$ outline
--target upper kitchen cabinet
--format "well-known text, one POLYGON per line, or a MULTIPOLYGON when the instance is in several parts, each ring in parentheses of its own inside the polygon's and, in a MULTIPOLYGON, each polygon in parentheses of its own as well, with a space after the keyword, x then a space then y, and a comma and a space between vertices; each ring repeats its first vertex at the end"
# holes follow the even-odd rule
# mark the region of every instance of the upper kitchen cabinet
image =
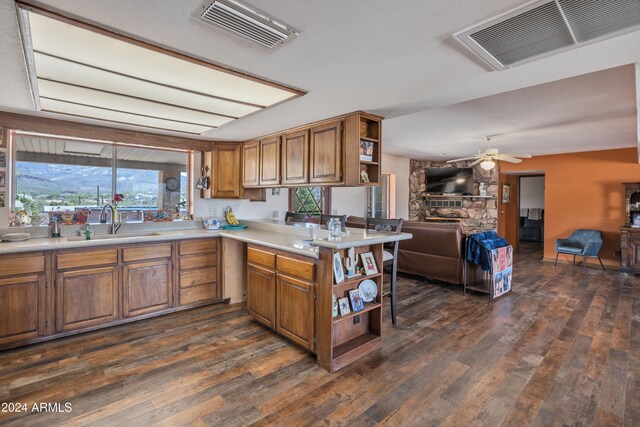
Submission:
POLYGON ((381 117, 361 112, 349 115, 345 117, 345 158, 344 181, 346 186, 364 186, 379 185, 381 177, 382 130, 381 123, 381 117))
POLYGON ((209 166, 210 176, 210 188, 201 191, 201 197, 206 198, 213 198, 236 199, 242 197, 241 184, 242 180, 241 171, 242 143, 214 143, 212 151, 203 153, 203 166, 209 166))
POLYGON ((309 182, 309 129, 304 129, 284 134, 282 138, 282 185, 288 185, 305 184, 309 182))
POLYGON ((276 186, 280 184, 280 136, 274 136, 260 141, 260 186, 276 186))
POLYGON ((243 144, 242 151, 243 177, 243 187, 257 187, 260 183, 260 143, 257 141, 251 141, 243 144))
POLYGON ((340 183, 342 178, 342 136, 343 120, 338 120, 310 128, 310 183, 318 183, 327 184, 340 183))

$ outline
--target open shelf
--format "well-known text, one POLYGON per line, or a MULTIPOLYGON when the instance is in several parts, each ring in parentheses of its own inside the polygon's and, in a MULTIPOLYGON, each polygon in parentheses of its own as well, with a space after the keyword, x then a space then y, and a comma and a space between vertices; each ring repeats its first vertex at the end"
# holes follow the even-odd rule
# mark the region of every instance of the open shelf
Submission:
POLYGON ((363 356, 363 351, 365 355, 381 346, 381 336, 370 332, 358 336, 333 348, 333 356, 332 367, 334 371, 346 365, 363 356))
POLYGON ((360 315, 370 311, 381 307, 383 305, 380 303, 364 303, 364 309, 356 312, 352 312, 346 315, 340 315, 336 317, 333 318, 333 323, 338 322, 353 318, 354 317, 358 315, 360 315))
POLYGON ((360 136, 360 139, 372 142, 379 142, 379 139, 375 138, 368 137, 362 136, 360 136))
POLYGON ((358 284, 362 281, 366 279, 374 279, 377 277, 382 276, 382 273, 376 273, 378 274, 366 275, 362 275, 348 279, 347 280, 345 275, 345 281, 339 284, 334 284, 334 286, 344 286, 353 284, 357 285, 358 284))

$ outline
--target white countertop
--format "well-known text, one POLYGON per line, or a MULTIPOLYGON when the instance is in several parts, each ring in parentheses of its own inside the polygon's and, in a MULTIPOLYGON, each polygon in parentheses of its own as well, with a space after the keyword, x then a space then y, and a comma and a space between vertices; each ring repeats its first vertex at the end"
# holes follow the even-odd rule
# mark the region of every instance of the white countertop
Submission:
POLYGON ((309 237, 309 230, 302 227, 296 227, 268 221, 242 221, 250 227, 243 230, 207 230, 200 228, 186 229, 161 230, 156 228, 151 230, 140 230, 136 233, 127 233, 117 234, 112 237, 103 234, 94 236, 93 240, 77 240, 77 237, 45 238, 35 238, 20 242, 0 242, 0 254, 5 254, 47 250, 73 249, 135 243, 148 243, 184 239, 193 239, 219 236, 251 243, 315 258, 319 256, 317 246, 333 249, 342 249, 372 244, 386 243, 392 241, 409 239, 413 236, 408 233, 384 233, 371 231, 367 232, 361 229, 348 229, 348 233, 337 239, 329 239, 327 230, 320 230, 320 238, 314 241, 312 246, 305 242, 309 237))

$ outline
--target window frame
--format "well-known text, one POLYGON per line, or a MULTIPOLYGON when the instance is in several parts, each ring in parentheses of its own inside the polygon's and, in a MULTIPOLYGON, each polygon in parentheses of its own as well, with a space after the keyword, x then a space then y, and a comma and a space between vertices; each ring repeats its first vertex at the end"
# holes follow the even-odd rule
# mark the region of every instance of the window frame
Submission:
POLYGON ((187 155, 187 164, 184 166, 187 174, 187 187, 186 192, 187 206, 186 213, 192 216, 194 215, 194 186, 193 182, 195 151, 192 149, 183 149, 174 147, 145 145, 144 144, 114 141, 56 134, 12 129, 2 128, 3 136, 7 137, 6 149, 5 153, 7 157, 5 197, 5 205, 11 212, 15 210, 15 201, 17 193, 17 180, 15 176, 17 170, 16 165, 16 138, 17 134, 38 136, 39 137, 58 138, 64 140, 110 145, 114 147, 112 158, 112 187, 117 193, 117 172, 118 166, 117 147, 127 147, 154 150, 179 152, 187 155))
POLYGON ((294 187, 289 189, 289 200, 288 207, 290 212, 297 212, 295 209, 295 202, 297 197, 296 195, 296 191, 301 188, 306 188, 310 189, 315 188, 321 188, 323 191, 323 203, 321 209, 321 214, 327 215, 331 213, 331 187, 321 186, 305 186, 303 187, 294 187))

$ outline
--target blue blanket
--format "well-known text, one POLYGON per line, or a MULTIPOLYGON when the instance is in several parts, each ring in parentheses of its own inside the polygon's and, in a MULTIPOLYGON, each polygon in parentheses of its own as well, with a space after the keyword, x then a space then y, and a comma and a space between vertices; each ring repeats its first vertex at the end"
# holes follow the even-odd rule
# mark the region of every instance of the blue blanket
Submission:
POLYGON ((483 271, 490 271, 491 267, 491 261, 490 250, 509 245, 504 237, 500 237, 494 230, 470 235, 467 240, 467 250, 466 257, 467 261, 480 265, 483 271))

